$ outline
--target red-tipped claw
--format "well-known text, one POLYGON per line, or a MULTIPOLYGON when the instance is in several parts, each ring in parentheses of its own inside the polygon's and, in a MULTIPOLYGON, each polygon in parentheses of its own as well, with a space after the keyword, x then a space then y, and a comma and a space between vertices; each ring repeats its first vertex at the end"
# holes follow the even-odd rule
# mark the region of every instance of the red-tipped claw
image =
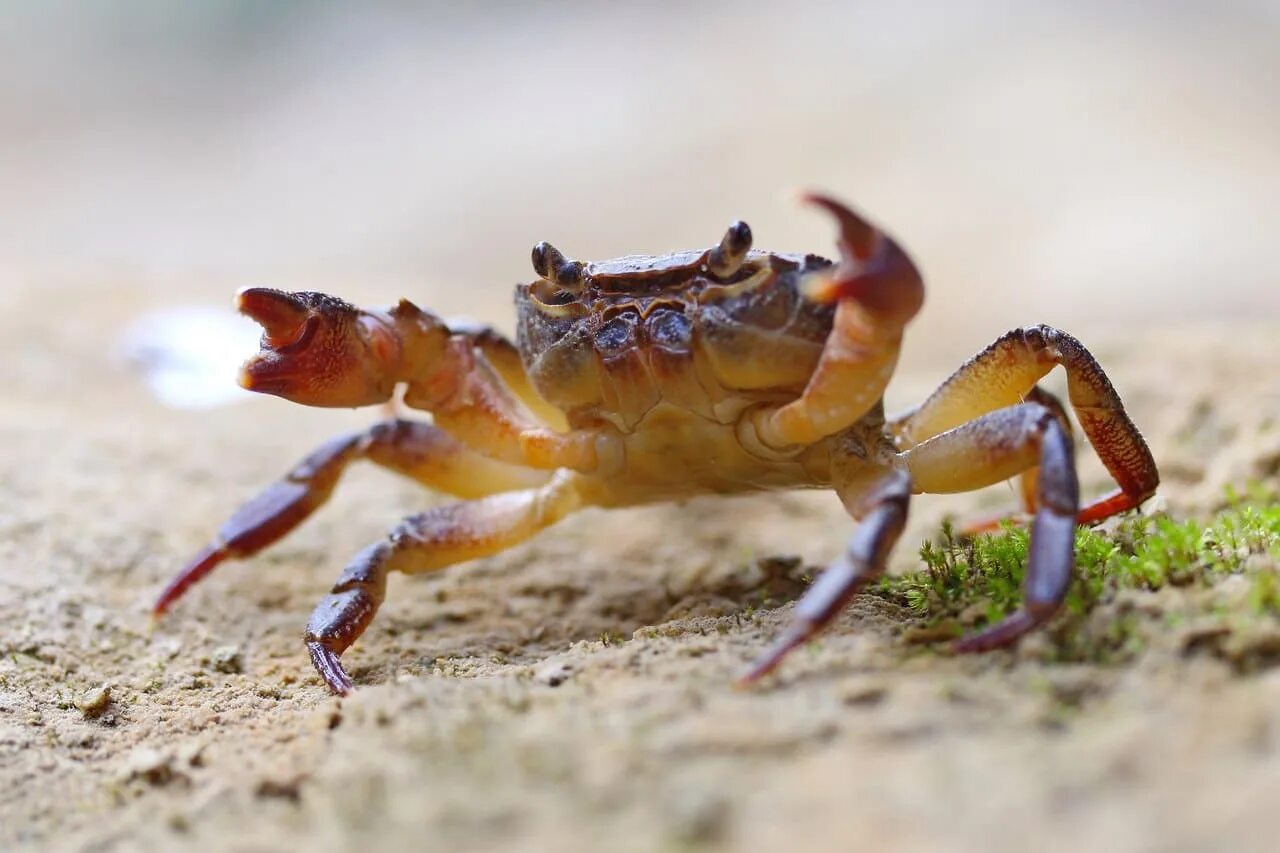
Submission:
POLYGON ((832 303, 846 299, 856 301, 885 324, 904 326, 919 310, 923 303, 923 281, 911 259, 892 239, 839 201, 820 193, 805 193, 801 201, 824 209, 836 219, 839 230, 838 243, 841 259, 837 268, 813 276, 804 286, 805 296, 817 302, 832 303))
POLYGON ((819 193, 802 193, 801 202, 823 208, 836 219, 839 229, 838 245, 843 259, 865 263, 870 261, 877 250, 879 242, 883 236, 876 227, 863 219, 845 205, 832 197, 819 193))
POLYGON ((311 315, 308 305, 299 297, 293 294, 269 288, 252 287, 240 290, 236 296, 236 307, 239 312, 259 323, 264 329, 264 345, 275 350, 298 342, 311 315))
POLYGON ((389 401, 401 371, 402 341, 393 318, 386 314, 362 310, 336 297, 310 292, 289 293, 267 288, 246 288, 237 295, 237 309, 264 327, 260 352, 242 365, 238 383, 250 390, 274 395, 307 405, 334 407, 355 407, 389 401))

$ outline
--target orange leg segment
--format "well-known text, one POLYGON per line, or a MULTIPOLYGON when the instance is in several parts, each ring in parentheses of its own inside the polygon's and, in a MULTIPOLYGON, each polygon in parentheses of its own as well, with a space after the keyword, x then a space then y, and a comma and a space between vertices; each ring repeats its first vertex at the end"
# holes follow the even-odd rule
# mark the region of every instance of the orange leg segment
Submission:
MULTIPOLYGON (((1027 400, 1041 403, 1065 421, 1065 414, 1056 399, 1035 385, 1058 364, 1066 369, 1070 404, 1084 433, 1120 489, 1081 508, 1077 520, 1087 524, 1136 507, 1153 494, 1160 480, 1157 467, 1146 443, 1125 410, 1118 394, 1094 357, 1073 337, 1049 326, 1036 325, 1007 333, 960 368, 917 409, 890 422, 889 427, 903 451, 983 414, 1027 400)), ((1027 472, 1023 492, 1027 494, 1035 474, 1027 472)))
POLYGON ((566 468, 578 471, 595 471, 610 460, 617 437, 600 431, 587 429, 558 432, 536 421, 519 402, 486 358, 477 358, 477 349, 470 337, 455 334, 447 340, 441 357, 434 370, 423 378, 409 378, 403 400, 408 406, 432 412, 435 423, 453 435, 466 436, 468 445, 490 457, 512 464, 547 470, 566 468))
POLYGON ((354 685, 341 665, 339 656, 366 630, 384 599, 387 575, 393 570, 412 574, 435 570, 460 562, 497 553, 523 541, 585 504, 576 476, 562 471, 543 487, 493 495, 481 499, 437 507, 403 520, 384 540, 361 551, 340 575, 330 594, 317 605, 308 624, 304 638, 315 667, 332 692, 344 696, 354 685))
POLYGON ((489 325, 451 322, 449 328, 454 334, 466 337, 494 370, 499 378, 518 400, 532 412, 538 420, 560 432, 567 432, 569 428, 565 415, 560 409, 545 401, 533 386, 524 367, 519 351, 515 344, 489 325))
POLYGON ((327 501, 349 463, 362 457, 434 488, 465 498, 539 485, 549 479, 550 474, 497 462, 469 449, 432 424, 408 420, 392 420, 379 423, 365 432, 335 438, 314 451, 279 480, 240 507, 220 529, 214 542, 201 551, 163 590, 153 607, 153 616, 160 616, 189 588, 224 561, 249 557, 287 535, 327 501))
MULTIPOLYGON (((1037 507, 1036 493, 1038 478, 1038 466, 1033 466, 1017 476, 1017 489, 1022 509, 1021 513, 1001 512, 968 520, 960 525, 961 533, 967 535, 995 532, 1003 522, 1010 520, 1021 523, 1029 522, 1037 507)), ((1025 397, 1025 401, 1038 403, 1053 412, 1069 436, 1073 434, 1073 429, 1064 407, 1058 397, 1037 385, 1025 397)))

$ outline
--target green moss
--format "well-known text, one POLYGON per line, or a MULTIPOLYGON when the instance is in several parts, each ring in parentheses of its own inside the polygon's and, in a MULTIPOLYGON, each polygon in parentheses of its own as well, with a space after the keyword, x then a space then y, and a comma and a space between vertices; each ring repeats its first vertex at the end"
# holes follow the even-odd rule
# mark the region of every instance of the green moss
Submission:
POLYGON ((626 642, 626 638, 620 633, 613 631, 603 631, 598 638, 598 642, 605 647, 620 645, 626 642))
MULTIPOLYGON (((1248 602, 1254 617, 1280 619, 1280 580, 1275 567, 1280 558, 1280 502, 1255 495, 1248 499, 1232 496, 1232 504, 1206 521, 1134 516, 1103 528, 1077 528, 1076 542, 1077 571, 1063 612, 1051 628, 1056 659, 1103 661, 1128 658, 1142 648, 1143 621, 1132 614, 1116 613, 1104 620, 1090 620, 1090 615, 1101 605, 1113 603, 1122 590, 1155 590, 1166 586, 1211 587, 1227 575, 1242 574, 1249 576, 1248 602)), ((926 541, 919 552, 924 569, 881 581, 880 594, 903 603, 931 625, 957 619, 987 625, 1014 611, 1022 601, 1021 587, 1028 553, 1029 530, 1009 524, 996 533, 972 538, 958 536, 950 524, 945 522, 936 541, 926 541)))
POLYGON ((1280 617, 1280 578, 1275 569, 1259 571, 1252 576, 1249 593, 1249 603, 1256 614, 1269 614, 1276 617, 1280 617))

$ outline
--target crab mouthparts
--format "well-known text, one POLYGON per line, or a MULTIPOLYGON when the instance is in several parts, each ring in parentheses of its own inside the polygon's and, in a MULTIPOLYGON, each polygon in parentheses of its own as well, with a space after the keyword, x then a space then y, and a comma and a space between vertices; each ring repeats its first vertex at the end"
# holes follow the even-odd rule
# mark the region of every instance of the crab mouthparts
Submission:
POLYGON ((307 305, 295 295, 271 288, 250 287, 239 291, 236 298, 236 306, 240 313, 259 323, 264 329, 263 345, 268 348, 276 348, 293 343, 302 335, 306 322, 311 315, 307 305))

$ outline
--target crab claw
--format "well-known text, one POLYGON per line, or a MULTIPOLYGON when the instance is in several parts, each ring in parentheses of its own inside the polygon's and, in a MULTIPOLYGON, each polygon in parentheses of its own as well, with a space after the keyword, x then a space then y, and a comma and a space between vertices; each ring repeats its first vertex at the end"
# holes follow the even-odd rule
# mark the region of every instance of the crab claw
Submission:
POLYGON ((355 407, 388 401, 400 374, 402 344, 394 321, 389 315, 363 310, 337 298, 314 292, 291 293, 267 288, 247 288, 237 293, 237 310, 264 326, 260 352, 242 366, 238 381, 246 389, 279 396, 301 404, 328 407, 355 407))
POLYGON ((813 276, 803 284, 805 295, 814 301, 828 304, 847 299, 855 301, 886 324, 904 325, 922 308, 924 292, 922 278, 911 259, 894 240, 840 202, 828 196, 816 193, 807 193, 802 196, 803 202, 822 208, 835 217, 839 230, 838 243, 841 261, 834 269, 813 276))
POLYGON ((299 295, 268 288, 244 288, 237 293, 236 300, 237 309, 264 327, 264 343, 277 348, 287 346, 300 338, 310 314, 309 306, 299 295))

